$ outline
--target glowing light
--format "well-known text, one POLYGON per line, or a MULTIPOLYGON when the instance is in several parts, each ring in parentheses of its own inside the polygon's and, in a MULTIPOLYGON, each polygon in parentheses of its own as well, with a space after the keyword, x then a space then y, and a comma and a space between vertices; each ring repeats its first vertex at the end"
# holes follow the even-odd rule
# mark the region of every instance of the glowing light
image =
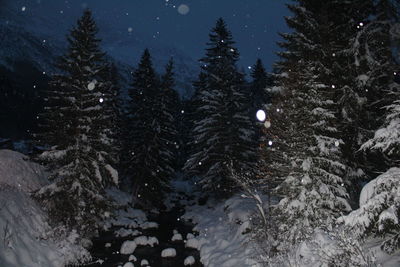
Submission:
POLYGON ((26 11, 26 7, 24 5, 21 9, 22 12, 26 11))
POLYGON ((335 146, 338 147, 339 147, 340 143, 339 141, 335 141, 335 146))
POLYGON ((264 122, 266 118, 266 114, 264 110, 258 110, 256 114, 257 119, 262 122, 264 122))
POLYGON ((133 30, 132 26, 131 28, 130 26, 128 29, 128 32, 132 32, 133 30))
POLYGON ((104 101, 103 97, 102 99, 101 97, 99 100, 100 103, 103 103, 104 101))
POLYGON ((273 142, 270 140, 269 142, 268 140, 268 145, 271 146, 272 146, 273 142))

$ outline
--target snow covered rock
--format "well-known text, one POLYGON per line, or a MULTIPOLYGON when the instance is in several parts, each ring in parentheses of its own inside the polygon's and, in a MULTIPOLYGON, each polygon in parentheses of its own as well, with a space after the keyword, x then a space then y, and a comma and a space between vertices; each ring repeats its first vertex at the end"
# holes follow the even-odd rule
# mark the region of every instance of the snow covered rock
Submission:
POLYGON ((137 260, 137 259, 134 255, 130 255, 128 259, 130 261, 136 262, 137 260))
POLYGON ((134 267, 134 264, 130 262, 128 262, 124 264, 123 267, 134 267))
POLYGON ((171 241, 182 241, 183 239, 182 235, 179 233, 177 232, 179 231, 174 230, 173 233, 173 237, 172 235, 171 241))
POLYGON ((149 237, 148 239, 148 243, 146 243, 152 247, 156 244, 158 245, 159 243, 158 239, 155 237, 149 237))
POLYGON ((141 266, 145 266, 149 265, 149 262, 145 259, 144 258, 141 262, 141 266))
POLYGON ((134 240, 134 241, 137 245, 146 246, 148 243, 148 237, 146 236, 138 236, 140 237, 136 237, 134 240))
POLYGON ((191 238, 191 239, 186 240, 185 247, 189 248, 198 249, 200 248, 200 244, 199 240, 195 238, 191 238))
POLYGON ((136 236, 140 234, 141 234, 141 232, 137 230, 128 229, 122 228, 119 229, 115 231, 114 232, 117 237, 123 237, 132 236, 136 236))
POLYGON ((176 255, 176 250, 173 248, 166 248, 168 249, 164 249, 161 254, 161 257, 165 258, 170 257, 175 257, 176 255))
POLYGON ((132 254, 135 250, 137 247, 137 245, 135 241, 128 241, 130 240, 126 241, 121 245, 120 252, 122 254, 132 254))
POLYGON ((187 266, 193 265, 195 262, 195 258, 192 256, 188 256, 184 261, 184 265, 187 266))

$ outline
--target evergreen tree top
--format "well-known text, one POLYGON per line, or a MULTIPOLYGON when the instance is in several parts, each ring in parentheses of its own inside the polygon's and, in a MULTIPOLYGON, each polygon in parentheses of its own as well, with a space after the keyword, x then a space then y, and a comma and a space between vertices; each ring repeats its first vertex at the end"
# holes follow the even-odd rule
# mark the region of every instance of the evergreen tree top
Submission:
POLYGON ((161 79, 162 81, 162 88, 171 88, 175 85, 174 78, 174 63, 172 58, 170 58, 165 68, 165 72, 161 79))
POLYGON ((251 76, 254 80, 261 78, 266 78, 267 74, 265 67, 264 67, 261 59, 257 59, 256 63, 253 67, 252 69, 251 76))
POLYGON ((154 87, 155 85, 156 80, 156 76, 155 71, 153 67, 150 53, 148 49, 145 49, 142 56, 138 66, 133 75, 134 80, 133 85, 138 89, 142 89, 154 87))
POLYGON ((57 65, 60 69, 69 73, 76 77, 82 77, 88 75, 97 74, 101 75, 105 69, 106 64, 105 53, 101 51, 100 46, 101 40, 96 37, 98 30, 92 15, 91 11, 87 9, 77 21, 77 26, 73 27, 67 38, 69 44, 68 51, 64 56, 60 57, 60 60, 57 65))
POLYGON ((92 15, 92 12, 88 9, 86 9, 83 14, 78 20, 77 22, 77 26, 73 27, 73 28, 70 33, 70 38, 68 35, 68 40, 70 44, 75 44, 77 40, 78 41, 81 41, 81 45, 86 45, 93 42, 97 44, 100 43, 101 40, 95 37, 98 32, 98 29, 92 15))
POLYGON ((237 61, 239 57, 239 53, 237 49, 233 45, 236 43, 233 41, 233 37, 230 31, 229 31, 225 22, 222 18, 219 18, 216 23, 216 26, 212 30, 209 36, 210 41, 207 43, 208 47, 206 50, 206 57, 199 60, 206 65, 202 67, 205 69, 207 65, 212 65, 216 66, 221 65, 234 65, 237 61))

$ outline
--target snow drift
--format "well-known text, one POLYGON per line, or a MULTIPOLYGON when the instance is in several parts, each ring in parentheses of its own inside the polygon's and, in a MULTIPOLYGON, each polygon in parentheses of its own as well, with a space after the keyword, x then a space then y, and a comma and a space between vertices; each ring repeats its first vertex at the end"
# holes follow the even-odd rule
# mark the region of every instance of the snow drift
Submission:
POLYGON ((53 239, 54 233, 47 221, 47 216, 40 207, 30 196, 31 192, 37 190, 47 183, 45 172, 39 165, 29 162, 26 157, 22 154, 8 150, 0 150, 0 262, 0 266, 4 267, 11 266, 28 266, 33 267, 38 266, 64 266, 67 262, 74 263, 78 259, 87 259, 90 257, 86 250, 79 246, 73 244, 78 236, 75 234, 71 234, 67 237, 57 241, 53 239))

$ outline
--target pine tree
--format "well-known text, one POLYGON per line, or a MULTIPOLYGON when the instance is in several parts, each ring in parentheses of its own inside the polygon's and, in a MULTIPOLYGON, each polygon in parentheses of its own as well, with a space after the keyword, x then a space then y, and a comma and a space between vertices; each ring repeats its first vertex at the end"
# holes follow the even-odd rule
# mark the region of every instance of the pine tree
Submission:
MULTIPOLYGON (((144 205, 158 205, 162 203, 163 193, 169 189, 169 180, 173 171, 170 160, 173 156, 168 149, 169 136, 165 138, 165 130, 162 120, 164 119, 171 120, 171 114, 164 113, 165 102, 161 104, 161 88, 152 65, 151 57, 149 51, 146 49, 143 54, 139 64, 133 75, 133 84, 129 91, 129 94, 131 98, 128 117, 128 132, 126 144, 128 148, 128 170, 132 180, 133 196, 144 205)), ((164 78, 164 86, 171 86, 171 81, 172 67, 164 78)), ((167 88, 164 92, 168 92, 167 88)))
POLYGON ((360 237, 379 236, 383 239, 381 248, 388 253, 394 253, 400 249, 400 229, 399 225, 400 215, 400 171, 398 167, 400 156, 400 85, 393 80, 393 70, 396 66, 394 62, 392 52, 393 42, 399 36, 393 36, 394 20, 391 13, 393 9, 389 1, 378 1, 376 8, 376 16, 365 31, 371 35, 371 39, 366 41, 369 52, 367 68, 372 76, 368 79, 367 88, 373 92, 367 92, 367 97, 371 114, 378 119, 381 112, 378 107, 383 104, 387 104, 383 110, 385 112, 384 121, 373 137, 362 145, 361 150, 369 152, 379 152, 384 161, 386 169, 384 173, 375 178, 363 187, 360 197, 360 207, 348 215, 339 219, 360 237))
MULTIPOLYGON (((361 112, 363 120, 361 126, 361 130, 362 138, 357 139, 357 144, 360 145, 373 137, 375 131, 383 124, 385 116, 385 111, 384 107, 390 104, 391 100, 386 96, 394 82, 396 66, 392 51, 392 41, 391 33, 394 23, 393 8, 389 1, 384 0, 380 1, 376 1, 368 21, 362 25, 359 25, 358 33, 354 39, 355 44, 354 49, 358 75, 356 79, 357 83, 355 87, 359 88, 360 93, 364 100, 363 107, 361 112)), ((378 151, 366 151, 366 159, 362 164, 370 180, 375 175, 376 171, 383 171, 387 165, 378 151)))
POLYGON ((272 85, 271 77, 267 72, 261 60, 262 59, 258 59, 255 64, 252 68, 251 76, 253 80, 252 79, 251 86, 251 103, 253 111, 251 115, 255 116, 256 111, 260 109, 264 109, 266 104, 271 103, 271 97, 266 89, 272 85))
MULTIPOLYGON (((271 87, 272 83, 270 75, 266 71, 261 60, 258 59, 252 69, 251 73, 252 81, 250 84, 250 101, 249 114, 250 118, 254 118, 258 110, 266 110, 267 106, 272 101, 271 96, 267 90, 267 87, 271 87)), ((260 143, 260 140, 262 128, 259 124, 261 124, 257 120, 253 119, 252 122, 253 122, 254 130, 256 133, 257 143, 260 143)))
POLYGON ((179 143, 177 126, 178 122, 177 117, 178 117, 180 102, 178 94, 174 89, 175 84, 174 75, 174 64, 171 58, 165 68, 165 72, 162 76, 159 92, 159 105, 160 109, 158 119, 160 120, 161 130, 162 148, 160 148, 160 153, 162 154, 163 168, 171 179, 178 167, 177 164, 177 155, 178 151, 177 148, 179 143))
POLYGON ((290 173, 277 190, 284 197, 276 207, 275 211, 280 222, 277 233, 281 243, 278 249, 284 251, 287 244, 294 244, 310 236, 313 230, 318 227, 328 227, 335 223, 335 219, 351 209, 347 201, 348 197, 343 180, 348 167, 343 163, 341 147, 343 143, 336 127, 337 121, 337 105, 334 100, 337 93, 336 79, 332 74, 332 54, 336 53, 335 40, 336 36, 332 32, 336 11, 343 7, 335 1, 304 1, 298 0, 297 4, 289 5, 289 9, 294 13, 293 17, 286 18, 288 26, 295 31, 289 34, 281 34, 285 41, 280 44, 284 51, 280 53, 282 60, 278 65, 281 71, 279 82, 285 95, 286 101, 283 109, 287 119, 285 128, 288 133, 285 142, 288 146, 284 146, 281 152, 282 158, 286 153, 289 158, 290 173))
POLYGON ((199 175, 204 189, 228 193, 236 186, 230 177, 229 166, 233 165, 234 169, 238 172, 250 172, 254 166, 255 148, 253 140, 254 134, 247 109, 249 100, 244 89, 244 77, 237 69, 236 65, 239 55, 230 32, 227 28, 223 19, 219 19, 212 30, 205 57, 200 60, 202 64, 202 80, 196 86, 203 86, 197 90, 199 106, 196 110, 193 133, 194 150, 184 167, 189 173, 199 175))
POLYGON ((78 21, 77 26, 72 29, 68 38, 69 47, 67 53, 61 57, 58 66, 62 74, 54 75, 51 82, 51 88, 45 100, 46 106, 42 115, 43 120, 41 134, 38 135, 38 141, 44 145, 48 150, 39 156, 39 160, 45 163, 51 173, 52 184, 43 188, 37 192, 35 196, 44 203, 53 219, 79 231, 83 235, 92 234, 96 229, 97 223, 106 217, 109 212, 109 205, 104 193, 105 186, 117 183, 117 174, 112 166, 113 162, 108 156, 109 149, 113 142, 109 128, 111 115, 106 107, 105 103, 112 99, 113 89, 109 81, 105 79, 107 68, 104 54, 99 47, 100 40, 96 38, 97 28, 90 11, 86 10, 83 15, 78 21))

